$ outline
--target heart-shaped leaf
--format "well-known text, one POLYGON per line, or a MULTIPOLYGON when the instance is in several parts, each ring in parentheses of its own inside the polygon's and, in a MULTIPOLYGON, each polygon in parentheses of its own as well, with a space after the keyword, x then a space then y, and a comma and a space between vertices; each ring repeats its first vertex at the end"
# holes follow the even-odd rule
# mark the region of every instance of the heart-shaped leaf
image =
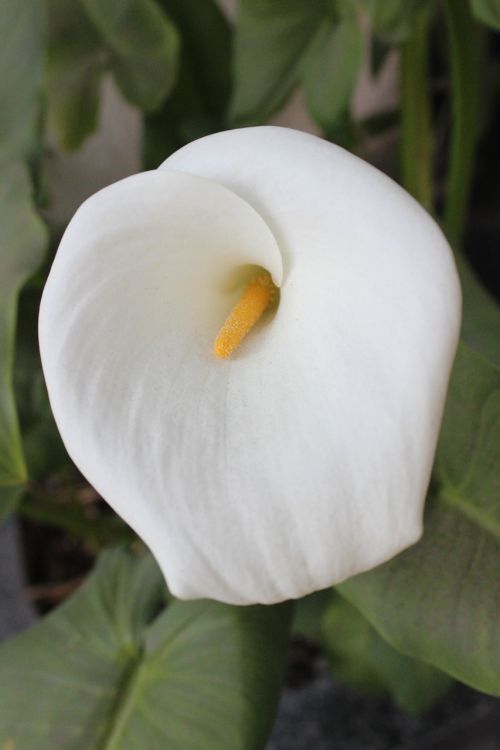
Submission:
POLYGON ((0 746, 37 750, 129 750, 140 747, 149 750, 261 750, 270 727, 279 694, 291 611, 290 604, 239 608, 208 601, 171 602, 163 609, 166 593, 161 575, 151 556, 136 557, 119 550, 104 553, 93 575, 73 597, 38 625, 0 647, 0 746))

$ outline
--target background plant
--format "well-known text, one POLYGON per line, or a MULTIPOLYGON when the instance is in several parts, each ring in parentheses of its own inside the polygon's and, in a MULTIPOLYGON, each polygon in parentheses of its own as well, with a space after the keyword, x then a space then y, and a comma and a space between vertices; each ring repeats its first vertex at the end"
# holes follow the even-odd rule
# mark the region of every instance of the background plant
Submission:
POLYGON ((270 728, 279 694, 290 629, 318 640, 338 676, 367 691, 388 690, 407 711, 424 710, 455 678, 492 695, 500 695, 500 471, 500 315, 494 302, 472 272, 463 250, 478 143, 491 126, 499 90, 494 38, 500 27, 499 0, 240 0, 238 20, 233 27, 212 0, 3 0, 0 12, 0 439, 0 514, 19 513, 59 527, 80 538, 100 560, 85 585, 40 623, 0 648, 0 746, 8 748, 128 748, 140 743, 146 747, 261 748, 270 728), (373 134, 392 132, 398 135, 397 179, 440 221, 456 252, 464 291, 464 320, 427 507, 426 530, 421 542, 391 561, 332 590, 299 601, 271 607, 238 608, 206 602, 188 603, 172 601, 152 559, 125 525, 99 503, 82 504, 82 480, 68 458, 51 417, 38 356, 36 329, 38 300, 61 229, 46 221, 46 151, 49 135, 64 149, 78 149, 99 125, 102 79, 111 75, 122 95, 143 114, 143 166, 153 169, 171 152, 197 137, 229 127, 266 122, 299 88, 307 109, 324 136, 363 155, 373 134), (353 118, 351 101, 367 51, 374 76, 394 49, 400 56, 400 102, 397 108, 363 121, 353 118))

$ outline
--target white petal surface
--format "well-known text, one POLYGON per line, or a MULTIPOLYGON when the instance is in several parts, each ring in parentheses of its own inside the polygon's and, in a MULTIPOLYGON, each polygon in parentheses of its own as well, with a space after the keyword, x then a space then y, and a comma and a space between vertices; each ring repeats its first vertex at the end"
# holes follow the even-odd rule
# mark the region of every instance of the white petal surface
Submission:
POLYGON ((309 135, 278 128, 254 128, 218 134, 191 144, 170 158, 160 171, 132 177, 97 194, 79 210, 63 239, 43 297, 40 325, 42 357, 53 409, 68 450, 85 475, 151 546, 174 594, 187 598, 207 596, 235 603, 274 602, 325 587, 386 560, 420 537, 422 510, 459 326, 460 295, 455 269, 443 234, 421 208, 392 181, 348 153, 309 135), (279 282, 284 258, 280 305, 274 318, 253 332, 231 360, 219 361, 211 354, 212 341, 233 300, 219 288, 229 273, 245 263, 265 266, 279 282))
MULTIPOLYGON (((393 181, 346 151, 307 134, 280 128, 260 127, 222 133, 194 142, 169 158, 160 168, 184 170, 217 181, 245 199, 263 216, 276 237, 283 256, 284 271, 279 312, 266 335, 266 348, 246 361, 231 363, 231 379, 239 382, 239 392, 231 390, 225 404, 228 444, 235 444, 243 416, 255 412, 245 438, 252 451, 242 452, 231 476, 247 477, 245 493, 267 500, 267 517, 254 536, 277 589, 266 600, 285 595, 295 596, 337 582, 379 564, 417 540, 421 534, 423 508, 460 324, 461 296, 455 265, 445 238, 428 214, 393 181), (265 393, 265 413, 258 410, 265 393)), ((243 564, 254 566, 251 548, 243 564)))

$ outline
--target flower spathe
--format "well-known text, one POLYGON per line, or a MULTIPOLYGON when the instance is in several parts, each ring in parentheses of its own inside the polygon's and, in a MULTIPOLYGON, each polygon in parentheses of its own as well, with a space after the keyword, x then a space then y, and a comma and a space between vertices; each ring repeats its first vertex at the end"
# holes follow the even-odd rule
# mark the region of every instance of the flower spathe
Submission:
POLYGON ((40 341, 43 365, 54 414, 68 451, 85 476, 152 549, 173 593, 182 598, 208 597, 236 604, 277 602, 329 586, 383 562, 417 540, 422 530, 422 514, 460 322, 460 292, 451 252, 439 228, 417 203, 390 179, 351 154, 318 138, 288 129, 261 127, 224 132, 196 141, 174 154, 157 170, 127 178, 97 193, 79 209, 64 235, 45 288, 40 313, 40 341), (253 267, 266 271, 280 292, 278 301, 228 358, 217 358, 212 351, 219 330, 237 301, 253 267))

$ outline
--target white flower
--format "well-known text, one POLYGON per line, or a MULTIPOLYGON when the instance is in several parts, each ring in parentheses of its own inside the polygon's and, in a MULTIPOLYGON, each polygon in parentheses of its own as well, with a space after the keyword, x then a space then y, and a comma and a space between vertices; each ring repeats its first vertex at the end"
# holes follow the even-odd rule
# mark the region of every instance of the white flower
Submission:
MULTIPOLYGON (((158 170, 132 176, 97 193, 79 209, 65 233, 44 292, 40 316, 40 340, 43 364, 54 414, 69 453, 85 476, 151 547, 174 594, 182 598, 208 597, 238 604, 275 602, 326 587, 383 562, 420 538, 422 513, 460 321, 460 292, 451 252, 439 228, 417 203, 390 179, 346 151, 312 136, 282 128, 264 127, 223 132, 194 142, 173 155, 158 170), (263 317, 228 359, 214 356, 214 340, 249 279, 263 274, 267 290, 281 289, 263 317)), ((222 329, 222 346, 231 338, 233 325, 250 328, 248 309, 222 329)))

